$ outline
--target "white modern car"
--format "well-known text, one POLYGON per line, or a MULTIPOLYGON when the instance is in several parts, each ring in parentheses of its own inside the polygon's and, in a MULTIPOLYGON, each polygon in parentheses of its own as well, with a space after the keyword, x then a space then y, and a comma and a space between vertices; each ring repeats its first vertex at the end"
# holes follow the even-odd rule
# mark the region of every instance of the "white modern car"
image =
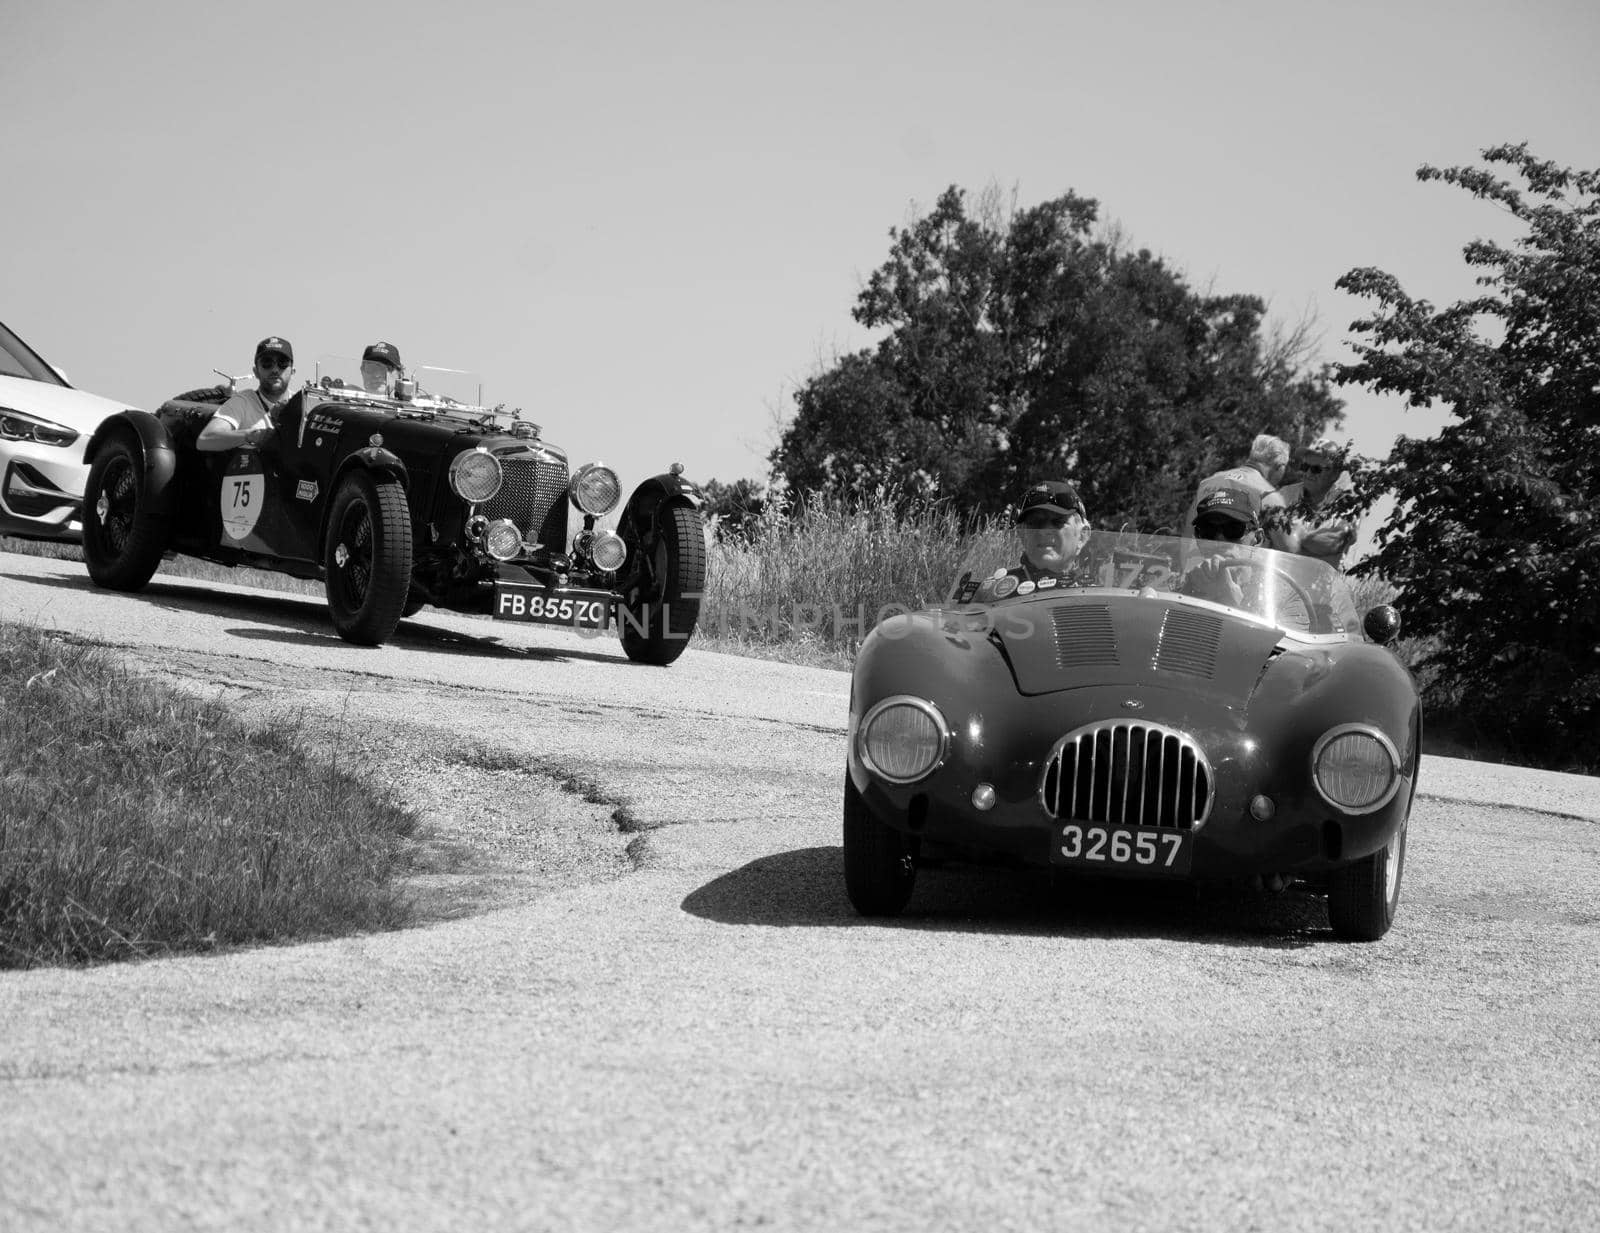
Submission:
POLYGON ((0 322, 0 534, 32 539, 77 540, 82 535, 81 504, 88 472, 84 449, 101 421, 128 408, 128 404, 78 390, 4 324, 0 322))

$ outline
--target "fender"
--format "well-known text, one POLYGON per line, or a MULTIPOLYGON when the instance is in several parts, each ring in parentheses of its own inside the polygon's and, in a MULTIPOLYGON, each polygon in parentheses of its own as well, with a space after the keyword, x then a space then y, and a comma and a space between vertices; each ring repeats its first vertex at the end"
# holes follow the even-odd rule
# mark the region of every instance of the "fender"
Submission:
POLYGON ((150 412, 130 409, 109 417, 96 428, 85 448, 84 460, 91 465, 98 449, 107 440, 116 435, 131 437, 140 450, 144 464, 144 477, 147 491, 158 496, 166 492, 176 472, 177 459, 171 436, 164 424, 150 412))
POLYGON ((674 471, 651 477, 641 482, 630 497, 619 520, 618 534, 631 544, 638 544, 647 530, 655 531, 661 512, 678 504, 697 509, 703 504, 703 499, 697 486, 674 471))
POLYGON ((391 451, 381 446, 368 445, 350 453, 341 461, 330 476, 327 491, 328 497, 321 510, 318 543, 326 542, 328 518, 332 508, 332 498, 345 476, 355 470, 364 470, 398 481, 407 492, 409 505, 409 473, 402 460, 391 451))

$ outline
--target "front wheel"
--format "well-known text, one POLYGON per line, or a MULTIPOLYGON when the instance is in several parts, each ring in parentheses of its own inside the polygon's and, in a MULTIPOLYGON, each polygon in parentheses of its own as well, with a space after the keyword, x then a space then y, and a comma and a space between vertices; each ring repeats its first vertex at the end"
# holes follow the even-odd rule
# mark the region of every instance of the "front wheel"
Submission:
POLYGON ((358 469, 341 480, 330 509, 324 556, 327 596, 332 624, 343 639, 361 645, 380 645, 388 639, 401 618, 408 597, 413 549, 410 516, 404 491, 399 482, 358 469))
POLYGON ((706 576, 706 553, 703 524, 699 511, 690 505, 672 505, 663 517, 650 552, 648 572, 644 580, 647 595, 632 603, 624 604, 620 613, 620 641, 629 660, 661 666, 673 663, 684 651, 697 623, 706 576))
POLYGON ((113 590, 132 591, 142 590, 156 571, 164 553, 172 519, 170 493, 153 491, 147 480, 141 451, 124 436, 114 434, 100 445, 91 464, 83 504, 83 551, 88 572, 95 584, 113 590))
POLYGON ((916 880, 914 842, 911 837, 882 822, 871 813, 846 772, 843 807, 843 846, 846 893, 858 913, 865 916, 891 916, 900 914, 910 897, 916 880))
POLYGON ((1349 866, 1337 870, 1331 875, 1328 900, 1330 922, 1336 937, 1351 941, 1376 941, 1384 936, 1392 924, 1398 907, 1406 844, 1406 823, 1401 826, 1386 848, 1349 866))

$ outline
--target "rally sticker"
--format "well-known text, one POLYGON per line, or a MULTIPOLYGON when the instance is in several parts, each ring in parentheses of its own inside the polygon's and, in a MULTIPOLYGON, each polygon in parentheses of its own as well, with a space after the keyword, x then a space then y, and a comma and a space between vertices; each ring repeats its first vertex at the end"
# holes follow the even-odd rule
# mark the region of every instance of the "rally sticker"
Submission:
POLYGON ((253 450, 240 450, 235 453, 222 480, 220 495, 220 509, 223 527, 228 537, 235 540, 243 540, 252 532, 259 518, 266 490, 265 479, 258 454, 253 450))
POLYGON ((997 580, 995 586, 995 598, 1005 598, 1017 590, 1018 580, 1014 577, 1007 576, 997 580))
POLYGON ((307 480, 302 480, 297 483, 296 496, 298 500, 313 502, 317 499, 319 488, 315 481, 307 480))
POLYGON ((1035 582, 1028 580, 1024 580, 1017 586, 1017 594, 1024 595, 1032 593, 1035 589, 1035 582))

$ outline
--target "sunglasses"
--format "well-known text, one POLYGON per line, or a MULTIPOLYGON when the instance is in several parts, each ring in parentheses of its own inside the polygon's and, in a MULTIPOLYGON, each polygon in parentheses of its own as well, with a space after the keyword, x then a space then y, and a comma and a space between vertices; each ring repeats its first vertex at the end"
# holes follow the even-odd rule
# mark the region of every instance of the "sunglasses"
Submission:
POLYGON ((257 357, 257 364, 264 369, 288 369, 292 367, 292 361, 280 355, 270 353, 266 353, 257 357))
POLYGON ((1323 464, 1302 464, 1301 469, 1303 473, 1311 475, 1319 475, 1327 469, 1323 464))
POLYGON ((1234 521, 1227 522, 1218 522, 1196 523, 1195 528, 1196 538, 1203 540, 1223 540, 1231 542, 1241 541, 1250 529, 1247 524, 1234 521))

